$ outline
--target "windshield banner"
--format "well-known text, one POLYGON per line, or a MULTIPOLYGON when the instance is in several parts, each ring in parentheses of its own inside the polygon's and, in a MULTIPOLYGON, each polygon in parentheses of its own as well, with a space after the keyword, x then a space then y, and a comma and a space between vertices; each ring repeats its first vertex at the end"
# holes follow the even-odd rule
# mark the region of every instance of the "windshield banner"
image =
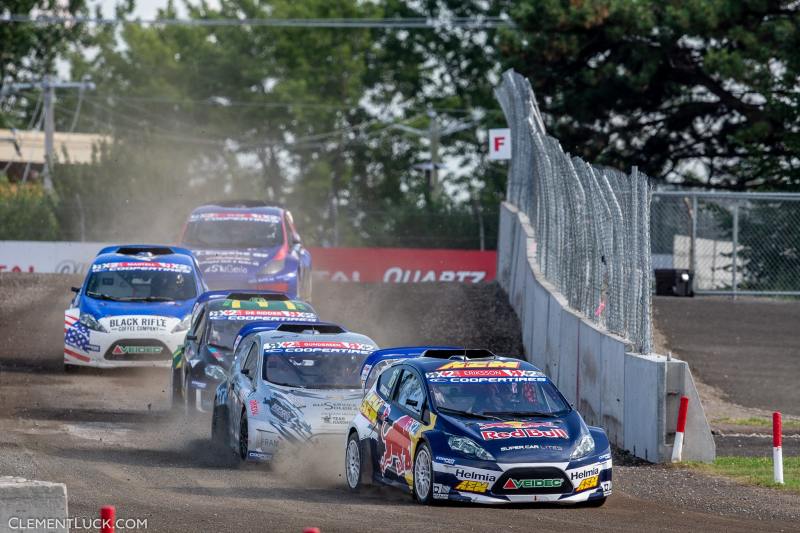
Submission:
POLYGON ((140 262, 123 262, 107 263, 92 265, 91 271, 95 272, 139 271, 160 272, 191 273, 191 266, 177 263, 169 263, 142 261, 140 262))
POLYGON ((210 213, 204 213, 192 214, 189 219, 189 222, 206 221, 220 221, 225 222, 229 221, 234 222, 258 222, 276 224, 280 223, 280 217, 276 215, 257 213, 218 212, 212 212, 210 213))
POLYGON ((372 345, 354 342, 332 341, 286 341, 275 343, 266 343, 264 346, 265 353, 308 353, 312 352, 321 353, 369 354, 377 348, 372 345))
POLYGON ((282 321, 286 322, 290 321, 313 322, 319 321, 315 313, 283 310, 265 310, 261 309, 257 310, 227 309, 225 310, 215 310, 209 312, 209 318, 213 320, 229 320, 258 321, 262 320, 269 321, 282 321))

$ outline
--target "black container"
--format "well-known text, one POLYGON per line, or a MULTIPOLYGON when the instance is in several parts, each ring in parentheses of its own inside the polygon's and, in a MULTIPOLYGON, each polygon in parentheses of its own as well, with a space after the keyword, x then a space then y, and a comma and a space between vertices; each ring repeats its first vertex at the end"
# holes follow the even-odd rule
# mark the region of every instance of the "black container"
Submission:
POLYGON ((689 297, 693 296, 692 286, 693 280, 693 272, 687 269, 655 269, 656 295, 663 296, 672 296, 689 297))

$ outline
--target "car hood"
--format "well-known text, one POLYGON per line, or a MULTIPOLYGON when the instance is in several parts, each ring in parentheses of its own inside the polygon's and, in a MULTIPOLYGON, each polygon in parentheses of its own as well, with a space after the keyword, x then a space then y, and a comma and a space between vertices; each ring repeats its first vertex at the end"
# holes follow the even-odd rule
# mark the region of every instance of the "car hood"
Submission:
POLYGON ((279 245, 269 248, 231 249, 199 249, 193 248, 192 251, 197 259, 201 269, 204 275, 256 275, 259 270, 273 259, 284 246, 279 245))
POLYGON ((81 312, 88 313, 98 319, 115 316, 161 316, 182 319, 191 313, 195 299, 166 302, 121 302, 95 299, 84 295, 81 299, 81 312))
POLYGON ((276 431, 289 440, 307 440, 316 435, 325 434, 344 434, 349 424, 355 416, 362 399, 362 391, 357 389, 313 390, 305 389, 287 390, 270 388, 268 394, 263 403, 268 411, 268 417, 276 431))
POLYGON ((541 417, 495 420, 479 420, 449 415, 442 415, 445 422, 445 431, 451 434, 469 437, 494 456, 499 463, 535 462, 567 462, 582 433, 582 424, 578 414, 574 411, 564 416, 556 418, 541 417))

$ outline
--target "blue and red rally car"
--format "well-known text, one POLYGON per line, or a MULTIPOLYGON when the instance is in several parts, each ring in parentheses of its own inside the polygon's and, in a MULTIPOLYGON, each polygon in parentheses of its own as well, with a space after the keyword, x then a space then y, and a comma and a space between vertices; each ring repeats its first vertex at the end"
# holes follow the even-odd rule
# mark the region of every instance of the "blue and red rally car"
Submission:
POLYGON ((195 209, 189 217, 181 236, 181 245, 191 250, 197 258, 207 284, 212 289, 252 289, 281 292, 292 298, 309 300, 311 295, 311 257, 295 227, 291 213, 283 208, 267 206, 261 202, 233 201, 204 205, 195 209))

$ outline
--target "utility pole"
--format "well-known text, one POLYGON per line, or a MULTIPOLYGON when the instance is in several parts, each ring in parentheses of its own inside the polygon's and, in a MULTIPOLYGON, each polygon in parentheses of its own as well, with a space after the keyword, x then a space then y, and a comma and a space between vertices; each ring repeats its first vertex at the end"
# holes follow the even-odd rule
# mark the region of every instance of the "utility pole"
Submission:
POLYGON ((392 127, 419 137, 428 138, 431 160, 414 165, 414 168, 425 171, 426 181, 426 201, 429 202, 431 198, 435 198, 438 193, 439 186, 438 169, 445 167, 440 161, 440 157, 439 153, 442 137, 467 129, 473 126, 474 122, 461 123, 455 124, 443 129, 439 120, 437 113, 432 109, 427 112, 429 119, 429 127, 425 130, 416 128, 402 124, 394 124, 392 127))
POLYGON ((43 176, 43 182, 44 188, 47 193, 52 193, 54 189, 52 179, 52 170, 54 151, 54 134, 55 128, 54 105, 54 87, 52 77, 48 73, 45 77, 42 83, 42 89, 44 92, 44 106, 43 110, 44 116, 45 142, 45 160, 43 176))
POLYGON ((55 89, 64 89, 95 90, 95 84, 87 80, 79 82, 56 82, 49 73, 40 82, 28 83, 18 83, 10 84, 10 92, 29 89, 41 89, 44 94, 44 103, 43 108, 45 136, 44 149, 44 156, 43 185, 47 193, 53 193, 52 170, 55 151, 54 135, 55 131, 55 113, 54 109, 55 97, 55 89))

